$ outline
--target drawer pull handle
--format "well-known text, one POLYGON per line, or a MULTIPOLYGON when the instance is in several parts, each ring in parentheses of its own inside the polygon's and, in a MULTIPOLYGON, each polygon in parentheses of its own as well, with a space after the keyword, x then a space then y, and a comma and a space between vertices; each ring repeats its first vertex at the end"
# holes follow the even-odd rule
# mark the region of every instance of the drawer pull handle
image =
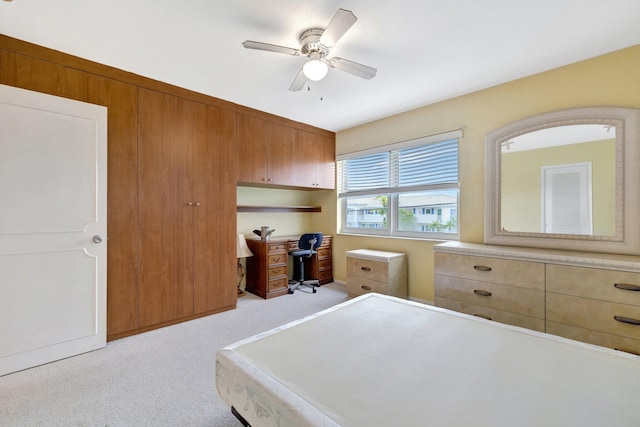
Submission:
POLYGON ((493 271, 492 270, 492 268, 487 266, 479 265, 474 265, 474 267, 473 268, 478 271, 487 272, 493 271))
POLYGON ((640 320, 635 319, 621 316, 614 316, 614 319, 619 322, 628 324, 633 325, 640 326, 640 320))
POLYGON ((482 318, 488 320, 492 320, 492 318, 488 316, 480 314, 473 314, 474 316, 482 318))
POLYGON ((619 283, 615 283, 614 286, 615 288, 623 290, 632 291, 640 291, 640 286, 631 284, 619 283))
POLYGON ((370 291, 372 288, 368 286, 364 285, 361 286, 361 287, 363 290, 370 291))
POLYGON ((372 271, 371 270, 371 268, 369 267, 361 267, 361 270, 368 272, 372 271))
POLYGON ((477 295, 486 297, 490 297, 492 294, 491 292, 483 290, 476 289, 476 290, 472 291, 477 295))

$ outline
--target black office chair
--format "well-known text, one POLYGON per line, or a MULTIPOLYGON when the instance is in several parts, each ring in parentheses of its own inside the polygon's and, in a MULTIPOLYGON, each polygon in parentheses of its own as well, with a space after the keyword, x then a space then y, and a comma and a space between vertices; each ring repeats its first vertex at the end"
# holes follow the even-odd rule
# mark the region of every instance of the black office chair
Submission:
POLYGON ((297 250, 288 253, 293 257, 294 265, 294 271, 292 280, 289 280, 288 293, 293 294, 296 289, 301 286, 310 286, 315 294, 316 293, 316 289, 319 285, 319 279, 305 278, 304 265, 304 258, 310 258, 315 254, 317 254, 317 249, 321 246, 323 238, 323 233, 307 233, 302 235, 299 241, 297 250))

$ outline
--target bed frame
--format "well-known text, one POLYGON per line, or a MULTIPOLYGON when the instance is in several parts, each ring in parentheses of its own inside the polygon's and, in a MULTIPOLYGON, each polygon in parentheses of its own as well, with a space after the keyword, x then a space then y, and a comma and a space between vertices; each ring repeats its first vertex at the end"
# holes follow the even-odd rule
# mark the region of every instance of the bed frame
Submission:
POLYGON ((551 426, 621 426, 640 425, 637 397, 640 393, 640 357, 621 352, 495 322, 439 308, 378 294, 367 294, 306 318, 244 340, 220 350, 216 357, 216 383, 218 392, 244 426, 323 426, 402 425, 551 426))

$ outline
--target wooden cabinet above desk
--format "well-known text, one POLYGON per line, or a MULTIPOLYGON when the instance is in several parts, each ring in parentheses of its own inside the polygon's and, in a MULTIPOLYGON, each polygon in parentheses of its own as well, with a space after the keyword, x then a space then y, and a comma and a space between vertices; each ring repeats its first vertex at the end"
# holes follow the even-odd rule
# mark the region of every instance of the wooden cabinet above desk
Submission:
POLYGON ((237 130, 237 183, 270 187, 287 187, 317 189, 335 189, 335 136, 329 132, 320 130, 316 133, 306 131, 264 119, 238 113, 237 118, 238 125, 237 130))
MULTIPOLYGON (((247 243, 254 255, 247 258, 246 290, 254 294, 266 299, 287 294, 288 290, 289 268, 289 257, 288 252, 297 249, 300 235, 291 236, 275 236, 265 241, 257 239, 247 239, 247 243)), ((305 260, 305 273, 307 277, 319 279, 321 285, 333 282, 332 257, 332 235, 324 235, 322 244, 317 254, 305 260)))

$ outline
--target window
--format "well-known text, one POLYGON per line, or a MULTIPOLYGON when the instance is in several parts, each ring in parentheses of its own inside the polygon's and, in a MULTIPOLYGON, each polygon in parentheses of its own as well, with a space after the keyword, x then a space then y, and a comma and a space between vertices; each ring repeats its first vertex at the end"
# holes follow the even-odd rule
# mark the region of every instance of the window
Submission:
POLYGON ((457 239, 458 233, 458 143, 462 131, 454 131, 345 155, 338 156, 338 189, 342 214, 341 232, 372 235, 457 239))

